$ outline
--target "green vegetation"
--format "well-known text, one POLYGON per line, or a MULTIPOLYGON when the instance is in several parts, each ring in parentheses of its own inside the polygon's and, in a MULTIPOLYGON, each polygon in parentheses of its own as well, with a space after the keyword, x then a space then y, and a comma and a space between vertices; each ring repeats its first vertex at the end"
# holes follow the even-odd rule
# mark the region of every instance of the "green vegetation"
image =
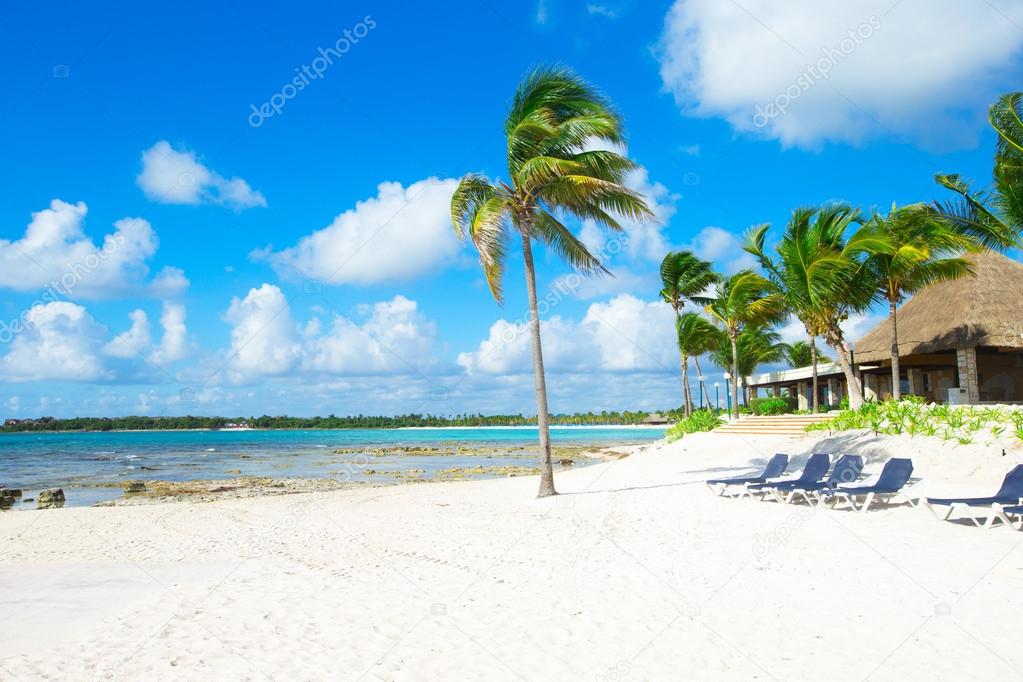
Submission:
MULTIPOLYGON (((722 334, 710 321, 696 313, 688 313, 676 318, 677 344, 681 354, 683 383, 685 387, 685 403, 684 408, 687 416, 692 413, 692 398, 688 378, 688 361, 690 357, 696 358, 697 370, 703 378, 699 368, 698 355, 717 350, 722 342, 722 334)), ((704 386, 703 393, 707 394, 704 386)))
POLYGON ((688 417, 686 417, 667 430, 666 435, 668 442, 674 442, 691 433, 711 431, 724 423, 724 419, 715 411, 702 409, 693 411, 688 417))
POLYGON ((757 398, 750 400, 749 406, 752 413, 756 415, 775 415, 795 413, 798 408, 798 398, 793 396, 782 397, 780 396, 776 397, 757 398))
MULTIPOLYGON (((163 430, 220 429, 229 424, 246 424, 252 428, 273 429, 339 429, 472 426, 536 426, 536 416, 466 414, 450 417, 414 414, 396 416, 334 416, 305 418, 284 416, 239 417, 233 418, 192 416, 166 417, 130 416, 115 418, 89 418, 57 419, 49 417, 32 420, 24 420, 17 424, 0 427, 0 432, 61 431, 163 430)), ((551 423, 558 425, 633 425, 642 423, 649 413, 644 411, 605 411, 599 413, 555 414, 550 417, 551 423)))
POLYGON ((818 363, 825 363, 832 362, 831 358, 816 351, 816 343, 811 343, 804 341, 797 341, 786 345, 785 352, 785 358, 790 368, 799 368, 813 366, 818 363), (813 360, 816 355, 816 362, 813 360))
POLYGON ((944 404, 928 404, 920 397, 908 397, 899 401, 867 402, 859 408, 842 410, 835 418, 807 426, 806 431, 842 431, 868 429, 876 434, 938 437, 945 441, 955 440, 961 444, 972 444, 979 433, 986 431, 997 439, 1010 428, 1019 440, 1023 440, 1023 411, 996 407, 966 406, 952 406, 944 404))
POLYGON ((527 282, 540 445, 542 456, 539 498, 555 494, 548 424, 547 390, 543 362, 532 242, 536 239, 582 274, 598 274, 607 272, 597 257, 558 219, 568 214, 613 231, 622 231, 618 218, 645 220, 654 217, 641 195, 625 186, 626 175, 637 166, 621 153, 593 148, 601 143, 617 150, 625 146, 622 122, 605 97, 569 70, 554 67, 536 69, 519 84, 504 125, 508 171, 507 180, 495 183, 481 173, 465 174, 451 198, 451 216, 457 236, 470 238, 478 250, 484 276, 496 301, 502 302, 502 277, 512 237, 521 242, 527 282))

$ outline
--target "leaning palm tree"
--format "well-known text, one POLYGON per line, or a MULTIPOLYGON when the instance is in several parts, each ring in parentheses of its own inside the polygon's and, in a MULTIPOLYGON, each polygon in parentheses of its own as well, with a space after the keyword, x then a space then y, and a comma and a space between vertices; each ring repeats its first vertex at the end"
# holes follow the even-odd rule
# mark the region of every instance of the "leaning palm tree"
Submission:
POLYGON ((763 225, 753 228, 747 238, 746 250, 756 257, 790 310, 804 325, 810 342, 813 386, 813 411, 819 410, 816 339, 819 335, 834 349, 847 383, 851 407, 858 408, 862 401, 859 382, 852 367, 841 324, 853 312, 865 310, 874 300, 875 290, 862 257, 867 253, 883 253, 887 247, 885 240, 874 230, 861 226, 846 240, 846 231, 862 222, 859 211, 845 204, 833 204, 818 208, 800 208, 794 212, 776 248, 778 256, 775 260, 766 254, 765 241, 769 225, 763 225))
POLYGON ((617 217, 646 220, 653 215, 640 195, 624 186, 625 175, 636 165, 618 152, 593 150, 594 142, 619 146, 623 143, 622 122, 604 97, 572 72, 562 68, 540 68, 529 74, 517 88, 504 128, 507 139, 508 181, 492 182, 480 173, 465 175, 452 196, 451 209, 455 232, 462 238, 469 237, 476 246, 487 282, 496 301, 503 302, 502 279, 512 233, 520 240, 524 259, 530 319, 541 461, 540 497, 555 495, 548 423, 549 419, 532 248, 532 240, 537 239, 583 274, 607 273, 602 265, 557 217, 563 213, 589 219, 610 230, 621 230, 617 217))
POLYGON ((994 184, 989 190, 973 191, 968 183, 957 174, 940 174, 935 177, 938 183, 960 195, 958 202, 936 203, 936 208, 961 231, 975 238, 989 248, 1000 250, 1020 245, 1020 236, 1023 231, 1023 92, 1005 94, 989 109, 989 122, 998 135, 993 173, 994 184))
MULTIPOLYGON (((721 334, 720 330, 711 322, 697 313, 688 313, 677 318, 676 323, 677 341, 682 360, 683 385, 688 389, 688 359, 716 349, 719 345, 721 334)), ((686 416, 691 414, 690 402, 687 398, 686 409, 686 416)))
POLYGON ((704 304, 706 313, 721 325, 730 342, 732 359, 731 386, 735 417, 739 414, 738 394, 739 374, 737 347, 738 338, 744 327, 761 325, 776 321, 783 317, 785 310, 784 299, 772 284, 766 279, 750 270, 743 270, 726 278, 717 285, 714 296, 696 299, 704 304))
MULTIPOLYGON (((703 293, 718 280, 718 275, 713 272, 711 264, 698 258, 688 251, 669 252, 661 262, 660 273, 663 288, 660 293, 662 299, 671 306, 675 314, 677 329, 681 316, 681 312, 686 302, 703 293)), ((687 377, 688 363, 684 352, 682 358, 683 394, 686 416, 692 413, 692 397, 687 377)))
POLYGON ((906 296, 936 282, 949 281, 973 274, 971 262, 962 257, 965 252, 981 250, 983 246, 979 240, 960 229, 932 206, 924 204, 914 204, 901 207, 894 206, 887 215, 874 214, 868 224, 886 239, 889 248, 870 256, 867 263, 880 295, 888 303, 891 339, 892 398, 898 401, 901 397, 900 364, 897 322, 897 307, 906 296))

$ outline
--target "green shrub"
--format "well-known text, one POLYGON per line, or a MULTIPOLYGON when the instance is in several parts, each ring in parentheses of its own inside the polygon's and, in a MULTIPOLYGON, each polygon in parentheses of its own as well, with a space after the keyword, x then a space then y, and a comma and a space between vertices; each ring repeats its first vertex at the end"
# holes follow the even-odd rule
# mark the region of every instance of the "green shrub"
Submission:
POLYGON ((798 406, 798 398, 794 396, 789 396, 785 397, 779 396, 772 396, 763 398, 755 398, 750 400, 750 408, 754 415, 775 415, 791 413, 795 412, 798 406))
POLYGON ((668 442, 674 442, 691 433, 710 431, 724 423, 724 419, 713 411, 707 410, 696 410, 688 417, 681 420, 667 430, 666 435, 668 442))

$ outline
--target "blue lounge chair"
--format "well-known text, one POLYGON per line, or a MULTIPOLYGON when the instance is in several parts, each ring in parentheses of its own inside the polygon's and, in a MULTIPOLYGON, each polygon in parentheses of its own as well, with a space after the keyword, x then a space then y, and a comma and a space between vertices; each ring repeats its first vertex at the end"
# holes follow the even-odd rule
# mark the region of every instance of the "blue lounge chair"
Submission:
POLYGON ((1023 530, 1023 499, 1021 499, 1020 504, 1004 507, 1000 507, 995 513, 996 517, 1001 519, 1006 525, 1023 530), (1018 521, 1014 521, 1010 518, 1014 516, 1020 517, 1018 521))
POLYGON ((1002 511, 1003 507, 1014 507, 1023 504, 1023 463, 1013 468, 1006 476, 999 491, 993 497, 973 498, 926 498, 927 507, 937 515, 934 506, 947 506, 948 509, 942 520, 948 520, 954 511, 959 510, 965 511, 972 507, 988 507, 990 511, 983 525, 975 516, 968 516, 976 526, 991 527, 1002 511))
POLYGON ((820 500, 820 492, 832 489, 843 483, 852 483, 859 479, 863 466, 862 456, 845 454, 839 457, 827 479, 823 481, 809 482, 796 481, 787 483, 780 483, 768 490, 780 501, 787 503, 792 502, 797 495, 802 497, 807 504, 811 505, 820 500))
POLYGON ((769 461, 761 474, 757 476, 739 477, 713 479, 706 482, 707 486, 718 495, 723 495, 729 486, 737 485, 742 486, 752 484, 763 483, 771 479, 777 478, 783 474, 788 465, 789 458, 787 454, 776 454, 769 461))
POLYGON ((746 485, 741 495, 767 491, 772 488, 799 483, 809 484, 821 481, 827 474, 830 467, 830 458, 829 454, 816 453, 809 457, 801 474, 796 478, 775 482, 769 482, 746 485))
MULTIPOLYGON (((834 499, 836 507, 843 499, 853 510, 857 510, 856 503, 857 498, 864 498, 863 503, 859 510, 863 512, 867 511, 874 499, 878 498, 887 501, 897 495, 903 494, 902 489, 910 480, 913 470, 913 465, 911 459, 894 458, 886 462, 876 482, 872 485, 839 487, 821 492, 821 497, 834 499)), ((909 498, 905 498, 908 502, 912 503, 909 498)))

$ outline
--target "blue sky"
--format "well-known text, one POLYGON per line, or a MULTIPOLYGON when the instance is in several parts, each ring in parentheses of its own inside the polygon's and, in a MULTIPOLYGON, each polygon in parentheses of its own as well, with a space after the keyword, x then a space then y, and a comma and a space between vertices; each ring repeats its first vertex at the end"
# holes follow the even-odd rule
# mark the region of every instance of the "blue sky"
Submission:
MULTIPOLYGON (((668 311, 656 301, 656 264, 668 247, 690 247, 727 272, 748 264, 739 247, 742 232, 761 221, 781 226, 793 207, 843 199, 866 209, 941 197, 932 174, 953 171, 987 184, 994 141, 984 109, 999 93, 1019 87, 1023 10, 1004 0, 964 8, 952 0, 848 3, 684 0, 673 2, 541 2, 528 3, 309 3, 294 7, 244 3, 64 3, 6 8, 0 16, 0 62, 5 86, 0 105, 0 139, 8 167, 0 191, 0 416, 52 415, 463 412, 532 411, 521 260, 513 253, 501 309, 483 286, 472 247, 454 242, 446 214, 451 187, 465 171, 504 174, 501 124, 516 83, 534 63, 563 62, 597 85, 614 101, 626 121, 630 155, 643 167, 629 182, 655 204, 660 223, 629 227, 624 242, 608 242, 587 225, 574 225, 617 276, 612 280, 578 283, 559 262, 539 253, 539 287, 552 303, 544 318, 553 411, 667 407, 680 393, 668 311)), ((850 320, 854 336, 875 319, 850 320)))

